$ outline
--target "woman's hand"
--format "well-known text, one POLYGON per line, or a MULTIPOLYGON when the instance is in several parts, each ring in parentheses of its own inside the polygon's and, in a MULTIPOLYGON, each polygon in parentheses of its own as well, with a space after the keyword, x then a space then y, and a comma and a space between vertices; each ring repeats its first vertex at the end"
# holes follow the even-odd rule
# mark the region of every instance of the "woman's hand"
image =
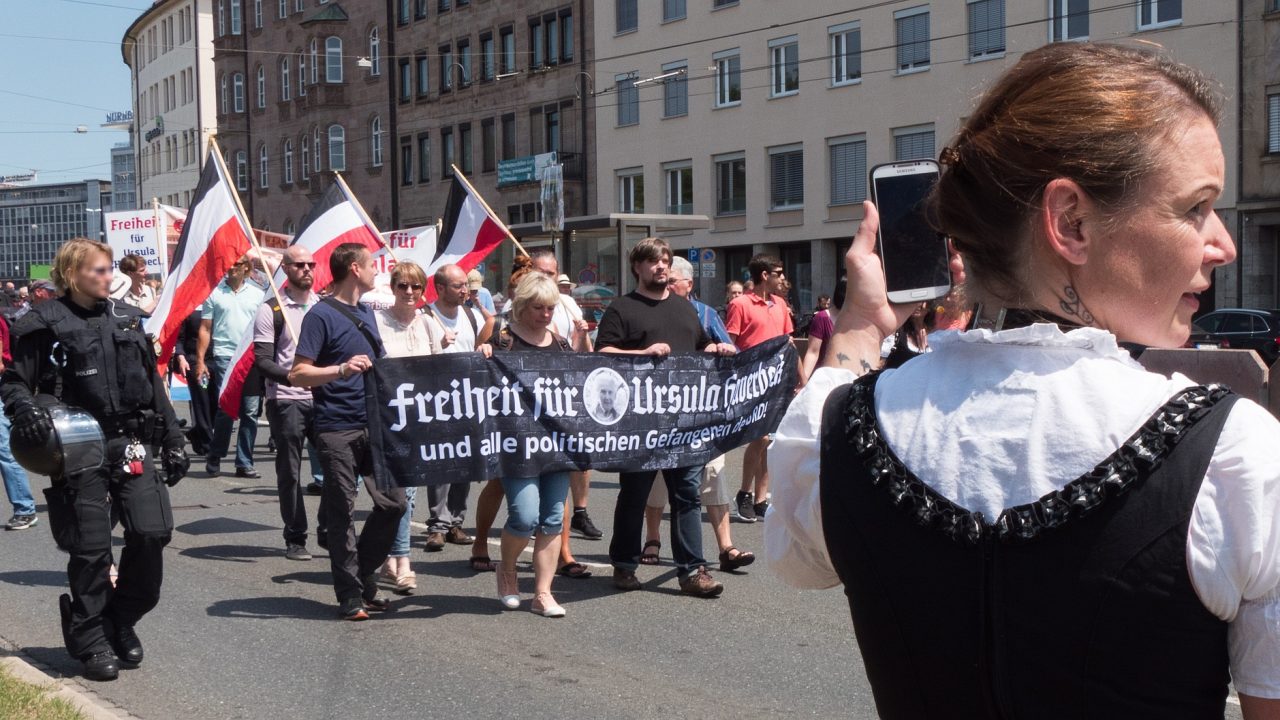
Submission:
POLYGON ((847 276, 847 288, 845 302, 837 315, 836 329, 871 326, 883 337, 894 334, 906 321, 915 309, 915 304, 895 305, 889 302, 882 262, 876 252, 876 239, 879 223, 878 211, 871 201, 863 201, 864 217, 845 257, 847 276))
POLYGON ((491 358, 493 349, 489 343, 484 343, 475 349, 478 352, 486 358, 491 358))

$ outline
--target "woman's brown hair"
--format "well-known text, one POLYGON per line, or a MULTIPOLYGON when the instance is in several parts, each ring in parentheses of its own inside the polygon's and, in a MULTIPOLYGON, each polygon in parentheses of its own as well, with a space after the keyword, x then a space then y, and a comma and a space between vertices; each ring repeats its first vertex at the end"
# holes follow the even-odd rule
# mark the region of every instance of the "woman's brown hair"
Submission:
POLYGON ((1039 207, 1048 182, 1062 177, 1076 182, 1112 218, 1133 200, 1141 183, 1162 167, 1161 143, 1197 116, 1206 116, 1216 125, 1220 119, 1220 101, 1208 77, 1151 49, 1092 43, 1057 43, 1029 52, 991 87, 940 158, 945 168, 933 195, 933 217, 964 258, 967 272, 981 289, 1008 303, 1026 300, 1027 231, 1032 214, 1039 207))

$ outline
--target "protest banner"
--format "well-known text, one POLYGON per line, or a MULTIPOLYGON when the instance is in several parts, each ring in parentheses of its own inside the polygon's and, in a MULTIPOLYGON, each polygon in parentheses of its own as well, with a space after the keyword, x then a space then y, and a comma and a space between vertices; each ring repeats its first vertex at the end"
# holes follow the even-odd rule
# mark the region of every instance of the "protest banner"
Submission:
POLYGON ((126 254, 140 255, 147 261, 147 275, 167 276, 168 262, 168 254, 164 236, 165 229, 161 227, 162 222, 154 210, 150 208, 143 210, 104 213, 104 232, 106 241, 111 247, 116 262, 126 254))
POLYGON ((783 336, 731 357, 695 352, 664 357, 540 352, 495 353, 492 359, 469 353, 377 360, 368 377, 368 404, 377 480, 383 485, 420 486, 499 477, 527 477, 558 470, 591 469, 617 471, 695 466, 776 430, 798 381, 796 350, 783 336))

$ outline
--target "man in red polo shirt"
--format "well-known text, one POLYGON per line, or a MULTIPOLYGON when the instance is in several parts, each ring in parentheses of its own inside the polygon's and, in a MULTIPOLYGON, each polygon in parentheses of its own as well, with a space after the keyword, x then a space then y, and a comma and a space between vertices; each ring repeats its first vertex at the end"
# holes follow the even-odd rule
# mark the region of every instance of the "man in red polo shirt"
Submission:
MULTIPOLYGON (((784 281, 784 274, 781 262, 775 257, 761 254, 753 257, 747 266, 753 283, 752 289, 731 301, 727 307, 727 329, 735 345, 742 351, 780 335, 789 335, 793 330, 791 315, 786 302, 780 294, 784 281)), ((736 514, 730 517, 735 520, 750 523, 763 516, 768 507, 768 473, 765 453, 770 439, 766 436, 747 445, 743 462, 743 477, 740 491, 736 497, 736 514)))

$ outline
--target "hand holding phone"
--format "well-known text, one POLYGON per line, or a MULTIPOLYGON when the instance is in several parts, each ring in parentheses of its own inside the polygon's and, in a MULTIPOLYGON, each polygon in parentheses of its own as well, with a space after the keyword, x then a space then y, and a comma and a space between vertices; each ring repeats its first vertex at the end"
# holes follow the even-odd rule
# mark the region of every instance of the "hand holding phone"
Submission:
POLYGON ((879 213, 879 229, 877 235, 877 247, 884 271, 888 300, 893 303, 913 303, 945 296, 951 287, 950 258, 945 238, 932 227, 925 213, 926 201, 939 176, 939 166, 930 159, 878 165, 871 170, 870 179, 872 199, 879 213))

